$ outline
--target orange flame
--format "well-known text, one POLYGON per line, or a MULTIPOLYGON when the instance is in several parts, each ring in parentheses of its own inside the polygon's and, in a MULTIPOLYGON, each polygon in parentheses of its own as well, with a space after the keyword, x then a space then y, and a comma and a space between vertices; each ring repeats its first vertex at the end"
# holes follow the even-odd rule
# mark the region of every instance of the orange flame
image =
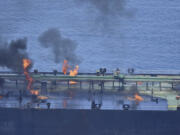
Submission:
POLYGON ((27 89, 31 91, 29 92, 33 95, 37 95, 35 96, 39 95, 39 91, 37 90, 31 90, 31 86, 33 81, 33 79, 28 72, 28 68, 31 64, 31 61, 28 59, 23 59, 23 63, 24 73, 26 77, 26 79, 28 82, 27 89))
POLYGON ((142 101, 144 100, 141 96, 136 93, 132 99, 132 97, 128 97, 128 100, 141 102, 142 101))
POLYGON ((23 63, 24 73, 26 77, 26 79, 28 82, 27 89, 30 90, 31 88, 31 87, 33 80, 31 76, 29 75, 28 70, 29 65, 30 67, 31 61, 28 59, 23 59, 23 63))
POLYGON ((139 101, 140 102, 144 100, 141 96, 136 93, 134 96, 135 101, 139 101))
POLYGON ((30 93, 33 95, 37 95, 35 96, 39 95, 39 91, 37 90, 30 90, 30 93))
POLYGON ((37 98, 41 100, 45 100, 49 98, 46 96, 38 96, 37 98))
MULTIPOLYGON (((68 75, 72 76, 76 76, 78 74, 79 66, 77 64, 74 70, 70 70, 70 74, 68 75)), ((70 81, 70 84, 76 84, 78 82, 72 81, 70 81)))
POLYGON ((67 60, 64 60, 62 71, 64 74, 65 76, 67 73, 67 71, 69 67, 68 62, 67 60))

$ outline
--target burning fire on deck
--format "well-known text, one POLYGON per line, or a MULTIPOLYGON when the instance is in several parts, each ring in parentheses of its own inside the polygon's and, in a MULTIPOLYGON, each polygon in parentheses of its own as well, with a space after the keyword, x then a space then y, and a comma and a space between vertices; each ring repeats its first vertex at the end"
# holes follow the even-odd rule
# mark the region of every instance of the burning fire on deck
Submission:
POLYGON ((38 99, 43 100, 47 100, 49 98, 46 96, 37 96, 38 99))
POLYGON ((137 92, 132 99, 132 97, 128 97, 128 100, 133 101, 135 101, 140 102, 144 100, 137 92))
POLYGON ((26 77, 26 79, 28 82, 27 89, 30 90, 31 90, 31 86, 33 81, 32 77, 29 75, 28 71, 29 65, 30 67, 31 61, 28 59, 23 59, 23 63, 24 73, 26 77))
POLYGON ((62 71, 64 74, 65 76, 67 73, 67 71, 69 67, 68 62, 67 60, 64 60, 63 67, 62 66, 62 71))
MULTIPOLYGON (((67 74, 68 70, 70 67, 68 64, 68 61, 66 60, 65 59, 62 67, 62 71, 64 74, 65 76, 67 74)), ((70 69, 69 76, 76 76, 78 73, 79 67, 77 64, 75 68, 75 69, 71 70, 70 69)), ((71 85, 76 84, 78 83, 74 81, 70 81, 70 83, 71 85)))
POLYGON ((26 80, 28 81, 27 89, 29 90, 32 95, 37 95, 35 96, 39 95, 39 91, 37 90, 32 90, 31 88, 33 80, 33 79, 30 75, 28 71, 29 66, 31 65, 31 61, 28 59, 23 59, 24 76, 25 75, 26 76, 26 80))
POLYGON ((37 95, 35 96, 39 95, 39 91, 37 90, 30 90, 30 93, 33 95, 37 95))
MULTIPOLYGON (((70 70, 70 74, 68 75, 72 76, 76 76, 78 74, 79 66, 77 64, 74 70, 70 70)), ((76 84, 78 82, 72 81, 70 81, 70 84, 76 84)))

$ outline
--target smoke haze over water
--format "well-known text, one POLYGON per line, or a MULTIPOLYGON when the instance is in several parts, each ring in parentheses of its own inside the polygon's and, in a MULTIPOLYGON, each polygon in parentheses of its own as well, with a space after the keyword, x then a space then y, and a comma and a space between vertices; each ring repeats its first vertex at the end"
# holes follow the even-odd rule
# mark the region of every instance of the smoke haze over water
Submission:
POLYGON ((77 48, 77 44, 72 40, 67 38, 65 38, 61 36, 61 32, 57 29, 56 28, 53 28, 49 29, 40 35, 38 39, 42 47, 49 48, 51 48, 54 55, 54 61, 55 63, 59 63, 64 61, 64 59, 68 60, 71 64, 76 64, 80 63, 80 61, 77 56, 75 52, 76 48, 77 48))
POLYGON ((6 67, 14 71, 21 72, 23 71, 22 63, 22 59, 24 58, 28 58, 28 55, 26 51, 27 47, 27 39, 25 38, 21 38, 23 39, 12 40, 10 43, 6 42, 0 42, 1 46, 0 44, 0 66, 2 67, 6 67))
POLYGON ((93 6, 103 15, 115 15, 120 14, 118 15, 123 14, 121 13, 125 10, 126 0, 79 0, 79 2, 87 4, 91 4, 93 6))
POLYGON ((100 33, 103 33, 103 35, 111 35, 111 31, 115 31, 113 30, 119 28, 119 23, 120 25, 123 21, 123 19, 132 18, 134 15, 134 10, 133 12, 131 11, 135 9, 129 9, 126 7, 127 3, 127 0, 77 0, 79 5, 82 6, 86 7, 90 12, 86 13, 93 16, 90 18, 94 18, 94 20, 91 19, 94 23, 93 27, 96 27, 96 31, 100 30, 100 33), (117 25, 118 23, 118 27, 117 25))
MULTIPOLYGON (((53 27, 58 28, 61 32, 62 36, 75 40, 78 44, 76 51, 83 60, 80 65, 80 72, 95 72, 97 68, 106 67, 110 72, 118 67, 120 68, 122 72, 126 72, 128 68, 135 68, 137 72, 144 72, 148 73, 152 72, 171 73, 179 73, 180 61, 180 40, 179 35, 180 31, 179 26, 180 14, 179 16, 180 0, 107 0, 52 0, 54 1, 46 0, 26 0, 22 1, 18 0, 0 0, 0 35, 2 34, 8 41, 24 36, 28 37, 28 48, 27 50, 29 55, 34 61, 34 68, 43 71, 51 71, 55 69, 60 69, 60 64, 54 64, 54 56, 52 52, 52 48, 42 49, 37 38, 40 34, 49 28, 53 27), (116 8, 110 8, 110 2, 112 6, 116 8), (120 2, 120 7, 116 4, 120 2), (129 16, 129 11, 133 16, 129 16)), ((7 68, 0 68, 0 69, 5 70, 7 68)))

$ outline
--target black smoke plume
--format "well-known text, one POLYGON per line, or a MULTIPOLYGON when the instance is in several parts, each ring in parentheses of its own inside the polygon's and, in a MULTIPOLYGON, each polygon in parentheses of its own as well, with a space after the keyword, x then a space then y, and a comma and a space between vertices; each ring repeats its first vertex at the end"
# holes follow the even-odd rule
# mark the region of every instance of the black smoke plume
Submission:
POLYGON ((40 35, 38 39, 41 45, 42 46, 46 48, 51 48, 53 52, 54 56, 54 59, 55 63, 59 63, 64 61, 64 59, 68 60, 71 64, 76 64, 80 63, 80 61, 76 55, 75 51, 77 47, 77 45, 73 40, 66 38, 62 37, 60 32, 59 30, 55 28, 50 28, 52 29, 49 29, 40 35))
POLYGON ((23 71, 22 62, 23 58, 28 58, 28 55, 26 51, 27 47, 27 39, 25 38, 21 38, 23 39, 12 40, 10 43, 6 42, 2 43, 1 41, 0 45, 1 43, 0 48, 0 66, 2 67, 6 67, 12 70, 17 72, 21 72, 23 71))

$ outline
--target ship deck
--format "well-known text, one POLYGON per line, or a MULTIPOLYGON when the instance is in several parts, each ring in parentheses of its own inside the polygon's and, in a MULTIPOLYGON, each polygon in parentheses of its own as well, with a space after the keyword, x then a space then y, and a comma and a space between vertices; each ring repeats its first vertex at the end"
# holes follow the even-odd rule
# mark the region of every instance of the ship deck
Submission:
MULTIPOLYGON (((39 91, 40 95, 49 97, 47 101, 37 106, 37 103, 30 104, 31 107, 36 108, 47 108, 46 102, 51 103, 51 108, 82 109, 91 109, 92 100, 98 100, 95 102, 102 102, 102 106, 101 109, 117 109, 122 110, 123 104, 131 104, 132 108, 129 109, 144 110, 176 110, 180 103, 179 102, 176 97, 179 95, 180 75, 176 74, 172 75, 164 74, 120 74, 119 76, 115 76, 109 73, 103 76, 98 76, 92 73, 80 73, 76 76, 63 75, 62 73, 44 72, 40 72, 36 73, 32 72, 31 74, 33 81, 32 89, 39 91), (142 102, 129 101, 126 97, 133 97, 134 93, 139 93, 145 100, 142 102), (72 98, 71 97, 67 97, 68 93, 75 94, 76 96, 72 98), (152 100, 154 99, 158 99, 158 104, 152 100), (71 81, 77 82, 72 85, 71 81)), ((0 89, 1 94, 5 95, 10 92, 12 96, 6 98, 6 96, 0 100, 0 107, 26 107, 27 103, 31 103, 32 98, 28 96, 27 83, 24 75, 19 73, 5 72, 1 72, 0 77, 6 81, 0 89), (20 106, 18 99, 18 96, 20 90, 24 95, 23 101, 20 106)))

